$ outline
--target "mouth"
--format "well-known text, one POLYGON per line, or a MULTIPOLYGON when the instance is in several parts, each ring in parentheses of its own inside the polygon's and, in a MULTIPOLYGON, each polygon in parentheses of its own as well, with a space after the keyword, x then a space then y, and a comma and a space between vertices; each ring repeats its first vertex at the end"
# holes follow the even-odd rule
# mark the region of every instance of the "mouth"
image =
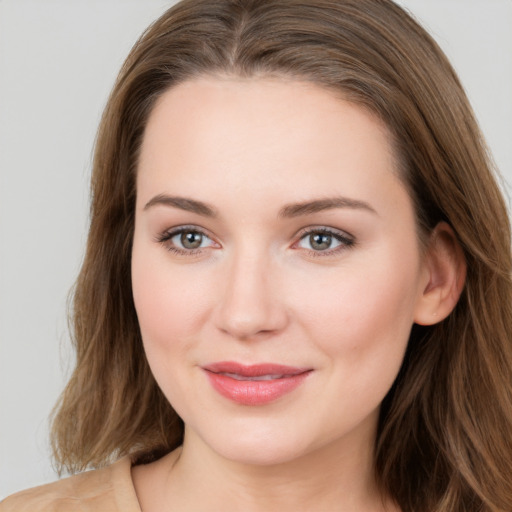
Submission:
POLYGON ((272 402, 293 391, 300 385, 313 370, 309 368, 294 367, 269 363, 246 365, 230 361, 210 364, 202 367, 215 391, 225 398, 242 405, 262 405, 272 402))
POLYGON ((266 381, 284 378, 289 378, 291 375, 267 374, 259 376, 246 376, 233 373, 223 372, 218 372, 219 375, 224 375, 233 379, 241 381, 266 381))

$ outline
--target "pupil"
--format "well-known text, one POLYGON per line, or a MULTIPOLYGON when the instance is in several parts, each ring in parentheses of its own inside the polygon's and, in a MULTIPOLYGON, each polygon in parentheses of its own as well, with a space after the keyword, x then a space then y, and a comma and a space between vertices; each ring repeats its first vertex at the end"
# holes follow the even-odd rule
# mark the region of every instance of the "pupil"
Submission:
POLYGON ((195 232, 185 232, 181 234, 181 242, 184 248, 190 249, 194 249, 200 247, 202 240, 202 234, 195 232))
POLYGON ((331 244, 332 240, 332 236, 327 234, 318 233, 310 235, 310 243, 312 248, 318 250, 325 250, 329 248, 331 244))

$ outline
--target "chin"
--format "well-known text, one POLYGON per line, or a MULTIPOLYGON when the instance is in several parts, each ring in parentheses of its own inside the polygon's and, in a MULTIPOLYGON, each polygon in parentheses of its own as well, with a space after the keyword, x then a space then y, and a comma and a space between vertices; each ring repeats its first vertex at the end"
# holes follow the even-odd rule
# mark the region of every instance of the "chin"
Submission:
POLYGON ((268 418, 263 422, 234 421, 229 425, 218 425, 215 429, 210 426, 202 432, 193 433, 201 438, 203 444, 222 458, 239 464, 259 466, 269 466, 283 464, 298 459, 314 449, 316 443, 298 429, 280 425, 276 422, 269 422, 268 418))

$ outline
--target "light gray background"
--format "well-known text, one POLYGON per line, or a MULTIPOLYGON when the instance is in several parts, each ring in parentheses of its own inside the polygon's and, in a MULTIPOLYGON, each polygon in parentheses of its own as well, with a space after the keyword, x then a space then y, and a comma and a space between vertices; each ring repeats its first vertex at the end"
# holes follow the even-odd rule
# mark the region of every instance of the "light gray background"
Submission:
MULTIPOLYGON (((73 360, 68 341, 66 318, 66 299, 80 265, 87 227, 88 181, 95 130, 108 94, 121 63, 138 36, 147 25, 174 2, 158 0, 0 0, 0 498, 20 489, 56 479, 49 457, 47 418, 69 372, 73 360)), ((497 163, 507 181, 512 183, 512 0, 401 0, 429 29, 452 60, 467 90, 497 163)))

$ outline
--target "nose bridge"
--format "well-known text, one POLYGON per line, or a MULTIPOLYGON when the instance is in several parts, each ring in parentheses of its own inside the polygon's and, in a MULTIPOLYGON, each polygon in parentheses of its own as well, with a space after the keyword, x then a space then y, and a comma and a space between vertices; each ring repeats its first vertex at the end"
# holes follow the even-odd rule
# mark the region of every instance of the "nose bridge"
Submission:
POLYGON ((278 331, 283 327, 286 321, 286 314, 277 291, 275 279, 276 265, 268 251, 242 246, 239 250, 235 250, 226 263, 222 295, 219 305, 218 325, 220 329, 239 339, 249 338, 258 334, 278 331))

